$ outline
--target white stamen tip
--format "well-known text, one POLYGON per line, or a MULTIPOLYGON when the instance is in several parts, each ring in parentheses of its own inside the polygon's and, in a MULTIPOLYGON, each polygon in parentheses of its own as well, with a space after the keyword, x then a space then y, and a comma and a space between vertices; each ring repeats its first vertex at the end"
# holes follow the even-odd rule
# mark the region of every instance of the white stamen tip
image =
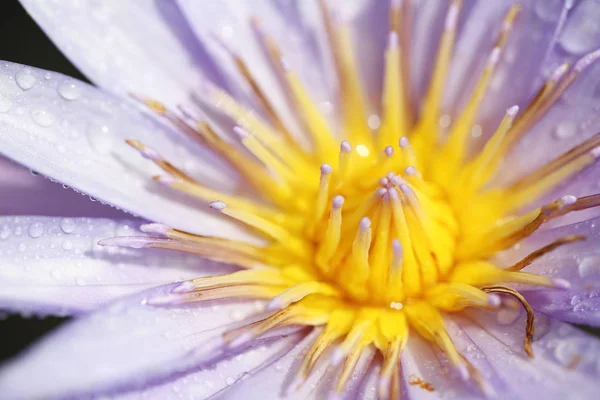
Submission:
POLYGON ((470 378, 470 374, 466 365, 458 365, 457 368, 459 373, 461 377, 464 381, 468 381, 470 378))
POLYGON ((506 114, 511 117, 515 117, 518 113, 520 109, 518 105, 513 105, 515 106, 510 107, 506 110, 506 114))
POLYGON ((399 144, 400 148, 404 149, 410 145, 408 138, 407 138, 403 136, 399 140, 399 144))
POLYGON ((284 305, 279 297, 275 297, 267 304, 266 309, 270 311, 275 311, 280 310, 284 308, 284 305))
POLYGON ((149 224, 144 224, 140 226, 140 230, 143 232, 156 234, 165 235, 172 229, 166 225, 157 223, 151 223, 149 224))
POLYGON ((382 196, 386 195, 388 192, 389 191, 385 188, 381 187, 376 190, 376 195, 381 197, 382 196))
POLYGON ((185 281, 183 282, 182 282, 171 290, 171 293, 187 293, 193 291, 195 287, 194 283, 190 281, 185 281))
POLYGON ((251 332, 247 332, 242 334, 230 342, 228 346, 230 348, 235 348, 241 346, 245 344, 254 338, 254 336, 251 332))
POLYGON ((333 199, 332 203, 332 207, 335 208, 341 208, 343 205, 345 201, 344 197, 339 195, 336 195, 333 199))
POLYGON ((590 151, 591 156, 595 158, 600 158, 600 146, 598 146, 594 148, 590 151))
POLYGON ((209 203, 210 208, 211 208, 218 211, 222 211, 228 206, 223 201, 217 200, 219 201, 214 201, 209 203))
POLYGON ((367 217, 363 217, 360 222, 360 229, 363 230, 369 229, 371 226, 371 220, 367 217))
POLYGON ((390 49, 394 49, 398 47, 399 45, 399 39, 398 35, 395 31, 391 31, 389 34, 388 41, 388 48, 390 49))
POLYGON ((407 166, 405 170, 405 174, 409 176, 414 176, 418 175, 418 173, 417 169, 413 166, 407 166))
POLYGON ((399 239, 394 239, 392 242, 392 248, 394 253, 397 254, 402 254, 403 249, 401 243, 399 239))
POLYGON ((352 147, 349 142, 344 140, 344 141, 341 142, 340 149, 342 152, 349 153, 352 151, 352 147))
POLYGON ((243 139, 249 136, 249 133, 242 128, 238 126, 236 126, 233 128, 233 132, 241 139, 243 139))
POLYGON ((495 294, 488 294, 488 304, 493 307, 499 307, 501 304, 501 299, 499 295, 495 294))
POLYGON ((458 20, 459 12, 459 8, 458 3, 454 2, 450 5, 446 18, 445 25, 445 30, 449 31, 455 29, 458 20))
POLYGON ((113 238, 109 238, 98 241, 97 244, 101 246, 116 247, 125 247, 129 248, 140 249, 146 247, 152 243, 152 239, 143 237, 115 237, 113 238))
POLYGON ((177 295, 161 295, 163 296, 159 296, 145 299, 145 304, 149 305, 160 306, 177 304, 181 302, 181 297, 177 295))
POLYGON ((386 148, 385 146, 384 152, 387 157, 392 157, 394 153, 394 150, 392 146, 387 146, 386 148))
POLYGON ((331 365, 334 367, 338 366, 346 357, 346 354, 343 349, 342 349, 338 347, 333 352, 331 356, 330 361, 331 365))
POLYGON ((385 177, 384 177, 380 179, 380 183, 382 186, 386 186, 389 185, 390 181, 389 178, 385 177))
POLYGON ((322 164, 320 168, 321 174, 326 175, 328 175, 332 173, 333 169, 331 166, 331 165, 325 163, 323 164, 322 164))
POLYGON ((494 48, 490 54, 488 61, 489 64, 492 65, 496 65, 500 59, 501 51, 500 47, 494 47, 494 48))
POLYGON ((570 282, 567 281, 567 280, 559 278, 554 278, 553 281, 555 287, 561 289, 569 289, 571 286, 570 282))
POLYGON ((173 184, 175 181, 175 180, 172 176, 168 175, 160 175, 162 176, 157 176, 153 179, 156 181, 161 184, 169 186, 173 184))
POLYGON ((577 201, 577 197, 576 197, 572 195, 565 195, 560 198, 561 203, 565 206, 571 205, 575 203, 577 201))
POLYGON ((395 175, 391 178, 391 182, 396 186, 406 185, 405 182, 400 176, 395 175))

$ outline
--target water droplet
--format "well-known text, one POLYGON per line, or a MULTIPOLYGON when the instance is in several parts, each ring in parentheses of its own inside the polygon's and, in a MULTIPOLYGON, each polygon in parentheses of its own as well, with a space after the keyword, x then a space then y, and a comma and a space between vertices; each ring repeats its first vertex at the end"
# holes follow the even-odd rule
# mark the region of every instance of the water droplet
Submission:
POLYGON ((73 245, 73 243, 69 240, 64 240, 62 243, 62 248, 67 251, 72 249, 73 245))
POLYGON ((43 224, 39 222, 35 222, 37 223, 32 223, 29 227, 28 232, 29 236, 33 238, 38 238, 42 235, 44 230, 43 228, 43 224))
POLYGON ((10 230, 8 227, 4 226, 2 230, 0 232, 0 239, 5 240, 10 236, 10 230))
POLYGON ((60 96, 69 101, 75 100, 80 97, 83 89, 81 85, 77 81, 68 79, 64 81, 58 86, 57 90, 60 96))
POLYGON ((33 120, 39 125, 43 127, 48 127, 52 125, 55 121, 55 116, 47 110, 39 108, 33 108, 30 113, 33 120))
POLYGON ((18 246, 18 250, 22 252, 25 252, 27 248, 26 244, 24 243, 20 243, 18 246))
POLYGON ((35 85, 36 81, 36 77, 32 73, 31 69, 27 68, 24 68, 17 73, 15 77, 17 85, 24 90, 29 90, 35 85))
POLYGON ((76 221, 70 218, 63 218, 60 222, 60 227, 63 232, 69 234, 75 231, 77 225, 76 221))
POLYGON ((239 321, 243 319, 244 317, 244 316, 239 310, 235 310, 230 313, 230 318, 234 321, 239 321))
POLYGON ((85 286, 86 284, 86 282, 84 278, 79 276, 77 277, 75 277, 75 282, 77 286, 85 286))
POLYGON ((596 48, 600 40, 600 25, 596 22, 600 20, 600 4, 594 0, 581 0, 578 5, 569 16, 559 40, 560 45, 568 52, 575 54, 582 54, 596 48))
POLYGON ((60 280, 62 277, 62 272, 60 270, 56 269, 57 270, 52 270, 50 274, 56 280, 60 280))
POLYGON ((449 115, 445 114, 446 115, 442 115, 439 120, 439 126, 442 128, 446 128, 450 126, 451 124, 451 118, 449 115))
POLYGON ((554 133, 554 136, 558 139, 564 139, 572 137, 576 132, 577 130, 577 126, 575 123, 565 122, 567 123, 562 123, 556 126, 554 133))
POLYGON ((370 116, 369 115, 367 122, 370 129, 375 130, 379 128, 381 122, 379 116, 378 116, 374 114, 370 116))
POLYGON ((600 276, 600 257, 587 257, 580 262, 578 266, 578 270, 580 277, 585 278, 593 276, 600 276))
POLYGON ((0 113, 5 113, 11 110, 13 105, 12 101, 8 99, 3 96, 0 96, 0 113))
POLYGON ((496 318, 498 323, 502 325, 510 325, 514 323, 518 318, 522 310, 518 309, 504 308, 497 312, 496 318))
POLYGON ((553 22, 558 20, 561 14, 563 8, 563 4, 564 0, 537 0, 535 7, 535 11, 540 19, 546 22, 553 22))
POLYGON ((94 124, 89 125, 87 132, 88 139, 92 147, 100 154, 106 154, 112 149, 113 143, 113 138, 111 134, 108 126, 101 124, 94 124))
POLYGON ((573 307, 574 306, 581 302, 581 297, 577 295, 576 295, 572 297, 570 303, 573 307))
POLYGON ((226 379, 226 383, 227 385, 231 385, 235 383, 235 378, 231 377, 227 377, 226 379))
POLYGON ((582 347, 580 341, 575 339, 561 341, 556 347, 554 354, 556 359, 563 365, 566 366, 572 365, 573 362, 581 358, 582 354, 580 347, 582 347))

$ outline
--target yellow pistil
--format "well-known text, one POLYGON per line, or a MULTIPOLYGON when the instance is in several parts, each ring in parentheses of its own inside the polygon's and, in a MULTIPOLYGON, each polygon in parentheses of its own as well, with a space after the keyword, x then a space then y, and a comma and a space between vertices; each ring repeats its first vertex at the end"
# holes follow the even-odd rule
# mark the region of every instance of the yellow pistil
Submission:
MULTIPOLYGON (((267 317, 224 334, 226 346, 236 347, 271 330, 298 324, 323 329, 306 353, 290 389, 297 389, 307 378, 320 360, 340 369, 332 390, 340 393, 366 351, 378 350, 382 356, 378 393, 382 399, 399 397, 402 385, 399 357, 410 334, 418 334, 442 350, 464 380, 471 380, 484 389, 483 379, 458 351, 446 329, 444 318, 470 307, 494 311, 503 307, 502 296, 514 296, 527 310, 524 346, 530 356, 535 317, 526 299, 509 284, 557 290, 568 287, 568 282, 522 271, 535 260, 561 246, 585 239, 580 236, 566 236, 541 248, 509 268, 502 269, 490 260, 493 255, 522 241, 548 221, 572 212, 600 205, 600 194, 579 198, 568 195, 525 213, 519 211, 594 162, 600 153, 600 134, 592 137, 552 161, 506 185, 489 187, 514 144, 547 112, 585 67, 600 56, 600 52, 590 53, 572 67, 560 66, 525 108, 511 107, 479 154, 467 155, 469 135, 512 30, 517 25, 519 6, 511 6, 467 104, 446 133, 439 125, 441 101, 452 57, 462 1, 450 0, 431 83, 417 120, 412 113, 408 77, 411 10, 411 0, 391 0, 389 41, 385 56, 382 120, 379 130, 372 135, 366 121, 365 93, 361 89, 349 25, 331 16, 324 1, 320 2, 329 45, 339 80, 342 131, 337 133, 310 97, 299 75, 282 59, 282 51, 255 18, 253 24, 304 130, 305 138, 294 138, 245 61, 226 48, 262 107, 265 118, 242 105, 224 91, 206 85, 206 104, 238 123, 232 132, 189 115, 179 116, 153 100, 141 99, 148 107, 217 154, 238 171, 255 192, 247 198, 200 183, 153 150, 133 139, 127 142, 165 172, 155 179, 170 188, 205 201, 215 211, 256 233, 262 245, 188 234, 159 224, 144 225, 143 230, 152 236, 106 239, 100 244, 179 250, 244 268, 231 274, 194 279, 181 283, 168 296, 149 300, 149 304, 167 305, 235 298, 268 299, 267 317), (297 143, 310 143, 306 149, 297 143)), ((415 376, 408 383, 416 382, 426 390, 435 389, 415 376)))

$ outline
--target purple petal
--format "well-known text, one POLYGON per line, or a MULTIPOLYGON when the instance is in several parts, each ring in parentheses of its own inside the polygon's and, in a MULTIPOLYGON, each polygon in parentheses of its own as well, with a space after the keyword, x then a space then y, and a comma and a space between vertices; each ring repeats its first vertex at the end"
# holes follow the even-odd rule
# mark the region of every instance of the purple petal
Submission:
POLYGON ((64 76, 17 64, 3 63, 0 69, 0 92, 4 109, 0 116, 0 149, 4 154, 34 170, 100 199, 151 220, 194 233, 214 234, 218 236, 245 236, 238 227, 209 210, 200 203, 180 195, 152 180, 153 174, 160 174, 161 170, 124 143, 125 139, 137 139, 160 152, 165 158, 181 164, 181 167, 197 177, 209 177, 222 184, 224 191, 232 187, 234 177, 218 164, 218 159, 207 157, 198 146, 192 144, 180 134, 148 117, 136 108, 83 83, 64 76), (33 85, 24 90, 23 81, 33 85))
POLYGON ((477 391, 466 384, 458 375, 439 350, 436 350, 431 342, 427 342, 417 334, 412 334, 401 354, 401 367, 404 380, 404 389, 409 399, 432 399, 453 398, 468 399, 481 398, 477 391))
POLYGON ((598 378, 600 371, 597 361, 600 350, 600 343, 598 339, 569 325, 538 316, 533 346, 534 358, 527 357, 522 349, 525 323, 524 316, 508 321, 495 312, 474 311, 469 313, 467 317, 456 317, 455 321, 483 354, 507 387, 509 392, 499 394, 511 398, 596 398, 598 378))
MULTIPOLYGON (((221 399, 233 399, 242 398, 250 400, 259 399, 320 399, 327 398, 329 394, 337 374, 335 369, 327 369, 323 362, 330 355, 326 353, 317 365, 313 373, 300 389, 293 391, 291 385, 296 373, 302 362, 305 353, 314 340, 320 333, 321 329, 316 329, 305 337, 299 344, 286 354, 273 365, 254 374, 237 384, 226 389, 214 398, 221 399)), ((341 398, 346 399, 354 398, 356 391, 360 385, 361 379, 367 370, 373 356, 374 352, 370 349, 363 354, 360 360, 354 378, 348 381, 341 398)))
POLYGON ((230 386, 239 384, 250 377, 255 373, 263 369, 274 369, 283 374, 277 361, 297 344, 306 333, 301 332, 286 337, 270 339, 259 343, 255 346, 242 352, 234 357, 220 360, 209 366, 198 371, 174 380, 136 392, 119 395, 114 399, 123 400, 135 400, 142 398, 168 400, 176 400, 184 398, 197 399, 205 399, 230 386))
POLYGON ((91 395, 143 388, 149 384, 171 379, 187 372, 207 367, 216 360, 235 355, 235 351, 225 353, 219 335, 246 315, 258 312, 254 302, 207 304, 191 307, 160 308, 148 305, 146 299, 169 294, 176 285, 167 285, 121 299, 93 313, 65 325, 45 338, 12 362, 7 363, 0 371, 0 392, 7 398, 64 398, 87 397, 91 395))
POLYGON ((526 294, 527 298, 536 309, 554 317, 566 321, 596 326, 600 326, 600 256, 597 249, 600 242, 600 218, 590 220, 537 233, 521 243, 518 249, 514 249, 506 252, 499 257, 499 262, 503 265, 509 265, 522 258, 533 251, 566 236, 572 235, 585 236, 587 240, 571 243, 563 246, 540 258, 524 269, 524 271, 568 280, 572 286, 569 290, 533 291, 526 294))
POLYGON ((53 314, 63 315, 92 310, 101 304, 119 297, 159 285, 207 275, 231 272, 234 268, 206 261, 194 256, 173 252, 149 249, 129 249, 102 247, 95 244, 101 239, 118 235, 140 235, 139 221, 80 218, 24 217, 0 217, 0 309, 40 315, 53 314))
POLYGON ((333 101, 333 71, 328 54, 324 48, 324 34, 319 9, 315 1, 281 3, 273 0, 258 0, 250 3, 228 0, 217 2, 201 2, 186 0, 179 0, 178 3, 199 40, 216 60, 228 79, 229 85, 238 101, 246 103, 249 96, 246 79, 240 74, 229 51, 241 57, 249 68, 252 75, 280 116, 296 133, 300 133, 301 126, 296 119, 288 101, 286 91, 280 82, 267 52, 262 48, 259 33, 251 24, 251 17, 259 17, 263 32, 276 40, 281 50, 286 63, 297 72, 311 94, 315 102, 320 103, 333 101), (223 42, 229 50, 223 48, 223 42))
POLYGON ((124 95, 132 91, 155 98, 171 106, 188 102, 202 79, 202 70, 209 62, 173 2, 155 1, 145 1, 125 2, 114 0, 97 3, 55 0, 50 3, 43 0, 21 0, 22 4, 49 36, 80 70, 99 86, 124 95))
POLYGON ((126 214, 116 209, 104 206, 98 202, 90 201, 90 199, 49 180, 0 156, 0 215, 42 215, 104 217, 125 218, 126 214))

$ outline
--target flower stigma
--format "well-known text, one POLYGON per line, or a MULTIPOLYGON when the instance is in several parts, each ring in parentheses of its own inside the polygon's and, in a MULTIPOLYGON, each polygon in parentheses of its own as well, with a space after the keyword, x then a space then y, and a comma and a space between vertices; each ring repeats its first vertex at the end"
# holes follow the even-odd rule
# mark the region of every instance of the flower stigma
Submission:
MULTIPOLYGON (((141 227, 151 236, 106 238, 99 244, 143 248, 159 248, 186 252, 241 267, 238 272, 189 280, 178 285, 169 296, 148 299, 148 305, 165 306, 237 298, 267 300, 267 317, 224 333, 223 340, 228 347, 237 347, 272 330, 293 326, 323 327, 321 333, 308 349, 289 389, 293 390, 304 383, 319 361, 340 368, 331 393, 341 394, 365 350, 375 347, 382 359, 377 383, 380 399, 398 398, 401 390, 399 358, 410 334, 418 335, 443 351, 461 378, 485 391, 489 390, 482 377, 456 348, 443 322, 446 313, 459 313, 469 307, 497 311, 517 301, 527 313, 523 348, 533 358, 531 344, 535 327, 534 314, 526 299, 512 285, 558 290, 570 287, 567 281, 521 271, 532 261, 557 248, 586 238, 569 235, 539 249, 510 267, 495 265, 492 256, 521 242, 550 220, 600 204, 600 194, 579 198, 567 195, 528 211, 522 211, 563 182, 594 163, 600 152, 600 135, 595 135, 564 154, 508 184, 490 186, 514 145, 539 121, 587 66, 600 56, 598 51, 589 54, 573 65, 561 65, 524 108, 510 107, 481 150, 473 154, 468 142, 479 111, 521 8, 518 4, 510 7, 466 105, 452 123, 442 123, 441 101, 454 46, 461 1, 450 1, 430 83, 418 115, 410 105, 415 103, 407 84, 412 1, 392 1, 390 7, 390 32, 384 61, 381 121, 375 129, 369 126, 366 96, 361 88, 349 24, 332 17, 323 0, 321 10, 339 86, 340 128, 336 129, 311 99, 299 76, 282 57, 283 52, 255 18, 252 23, 303 127, 303 138, 292 133, 255 79, 250 66, 230 49, 226 49, 257 100, 261 113, 255 113, 222 90, 206 84, 206 102, 237 124, 229 138, 197 110, 180 109, 174 112, 153 99, 138 98, 150 108, 234 167, 252 189, 252 196, 233 195, 192 178, 156 151, 133 139, 127 143, 165 172, 154 180, 172 189, 203 200, 215 211, 249 229, 264 240, 263 245, 187 233, 157 223, 141 227)), ((431 383, 420 382, 424 390, 435 391, 431 383)))

